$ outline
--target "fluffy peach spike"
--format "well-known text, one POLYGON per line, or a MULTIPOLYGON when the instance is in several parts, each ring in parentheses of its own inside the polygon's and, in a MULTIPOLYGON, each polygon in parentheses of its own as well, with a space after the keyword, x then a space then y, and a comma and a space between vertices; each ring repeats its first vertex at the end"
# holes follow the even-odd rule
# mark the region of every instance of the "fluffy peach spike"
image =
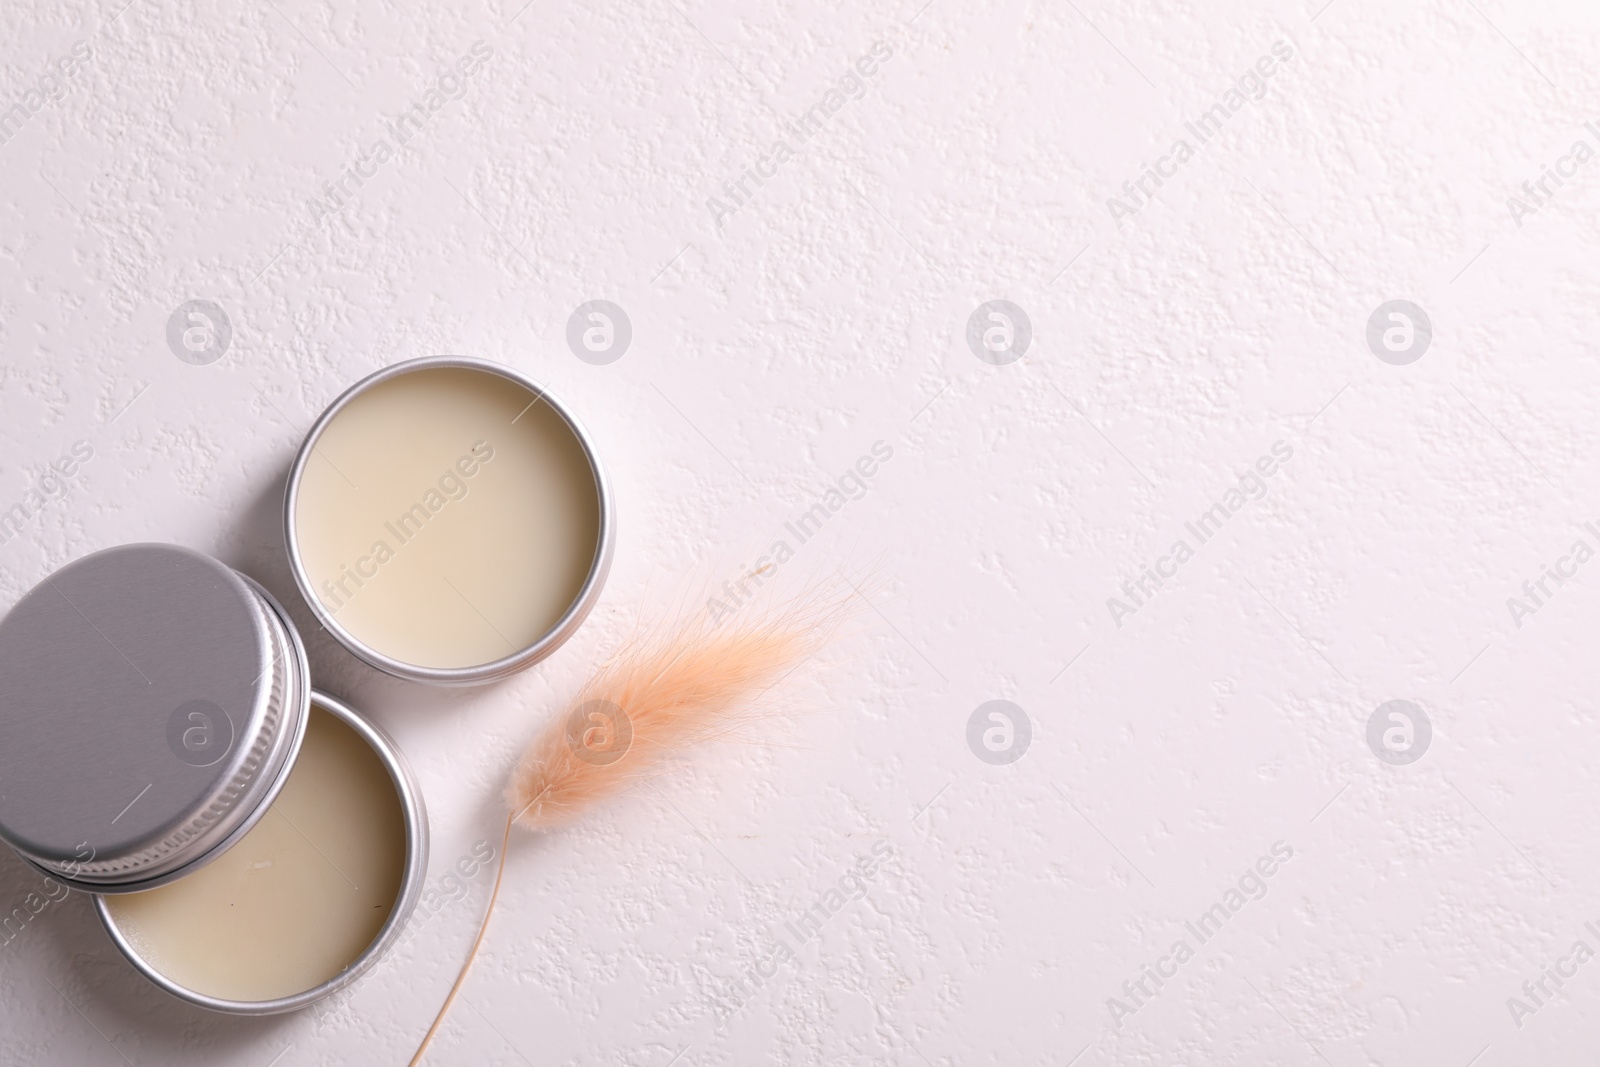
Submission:
POLYGON ((609 662, 585 686, 571 706, 536 734, 513 772, 505 794, 508 811, 494 886, 478 934, 447 998, 411 1060, 411 1067, 418 1067, 455 1000, 480 949, 499 897, 513 824, 540 831, 556 828, 597 802, 648 776, 674 750, 732 734, 758 714, 757 698, 824 643, 847 612, 844 601, 830 601, 819 590, 766 617, 731 620, 724 629, 701 618, 637 639, 609 662))
POLYGON ((627 649, 605 666, 584 688, 570 707, 535 737, 513 773, 504 798, 518 825, 532 831, 559 827, 592 805, 650 774, 668 753, 732 733, 755 713, 750 702, 815 650, 819 641, 818 618, 806 611, 718 629, 693 622, 627 649))

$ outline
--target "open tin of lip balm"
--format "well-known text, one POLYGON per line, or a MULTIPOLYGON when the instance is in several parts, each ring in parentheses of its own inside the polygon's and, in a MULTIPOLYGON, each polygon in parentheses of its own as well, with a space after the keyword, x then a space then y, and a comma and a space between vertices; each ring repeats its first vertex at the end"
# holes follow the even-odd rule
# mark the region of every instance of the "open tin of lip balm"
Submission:
POLYGON ((235 1014, 262 1015, 294 1010, 331 994, 359 979, 400 936, 421 887, 426 867, 426 823, 417 787, 403 758, 387 736, 345 704, 313 690, 306 737, 285 786, 262 820, 224 855, 192 875, 150 891, 95 898, 99 918, 123 954, 151 980, 174 995, 204 1007, 235 1014))
POLYGON ((303 645, 280 605, 257 584, 211 557, 172 545, 135 543, 94 553, 56 571, 22 598, 0 623, 0 837, 41 874, 96 896, 100 917, 124 956, 160 986, 190 1003, 235 1014, 271 1014, 307 1005, 355 980, 398 936, 421 890, 427 860, 427 825, 422 800, 403 758, 383 733, 349 708, 311 689, 303 645))
POLYGON ((597 600, 611 561, 615 522, 609 484, 588 436, 570 410, 537 383, 502 364, 457 357, 433 357, 395 364, 360 381, 333 402, 310 430, 291 469, 286 492, 285 533, 291 571, 318 619, 348 650, 375 667, 399 678, 441 685, 473 685, 500 679, 542 660, 574 632, 597 600))

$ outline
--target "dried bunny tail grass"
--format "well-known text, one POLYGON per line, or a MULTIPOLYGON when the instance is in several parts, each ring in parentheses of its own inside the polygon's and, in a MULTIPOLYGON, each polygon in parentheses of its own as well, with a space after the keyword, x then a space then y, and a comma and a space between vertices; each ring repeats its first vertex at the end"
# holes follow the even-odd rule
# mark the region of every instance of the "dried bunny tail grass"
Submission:
MULTIPOLYGON (((850 598, 827 582, 777 608, 764 611, 728 608, 685 618, 683 614, 655 632, 639 631, 585 686, 571 706, 536 735, 513 772, 505 794, 508 812, 494 887, 475 940, 451 990, 410 1063, 418 1066, 458 995, 482 943, 499 897, 513 824, 541 831, 555 828, 659 769, 662 757, 678 749, 734 735, 763 717, 762 695, 827 642, 850 612, 850 598)), ((861 593, 857 584, 843 577, 853 593, 861 593)))
POLYGON ((774 611, 716 622, 706 615, 678 621, 661 632, 638 636, 601 668, 564 713, 548 724, 529 746, 512 775, 504 798, 518 825, 542 832, 562 826, 596 803, 659 771, 663 757, 682 749, 743 734, 766 714, 759 697, 824 644, 842 617, 846 601, 822 599, 813 592, 774 611))

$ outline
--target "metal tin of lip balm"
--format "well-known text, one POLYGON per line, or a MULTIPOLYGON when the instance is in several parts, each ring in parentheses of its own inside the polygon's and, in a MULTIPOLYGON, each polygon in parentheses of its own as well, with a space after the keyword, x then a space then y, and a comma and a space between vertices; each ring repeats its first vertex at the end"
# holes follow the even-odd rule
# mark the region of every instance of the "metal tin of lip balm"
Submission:
MULTIPOLYGON (((588 433, 569 409, 541 385, 510 367, 489 361, 455 356, 417 358, 395 364, 362 379, 332 402, 309 431, 297 455, 288 478, 284 508, 285 540, 291 570, 303 596, 321 623, 345 648, 373 667, 398 678, 441 686, 471 686, 503 679, 546 658, 575 632, 597 601, 612 561, 616 523, 611 487, 588 433), (330 426, 355 403, 377 387, 411 374, 446 369, 470 370, 500 377, 524 390, 533 397, 524 412, 542 401, 558 416, 575 439, 593 477, 593 489, 598 505, 594 550, 581 584, 563 613, 539 637, 519 647, 506 639, 510 654, 464 666, 433 666, 405 660, 377 649, 346 626, 324 600, 307 566, 305 546, 299 524, 306 503, 301 499, 308 468, 330 426)), ((403 611, 426 612, 422 605, 405 605, 403 611)), ((383 527, 403 537, 404 533, 388 521, 383 527)), ((362 491, 341 472, 353 493, 362 491)))
POLYGON ((127 935, 120 929, 103 894, 95 897, 96 910, 103 925, 118 949, 144 976, 174 996, 207 1009, 237 1015, 263 1016, 293 1011, 336 993, 357 981, 399 939, 423 889, 427 870, 429 843, 427 819, 420 789, 404 756, 387 734, 347 705, 323 693, 312 692, 312 703, 350 727, 377 754, 396 790, 405 823, 406 857, 398 896, 389 917, 372 941, 350 964, 326 982, 298 993, 270 1000, 244 1001, 223 999, 189 989, 165 975, 143 957, 127 935))
POLYGON ((282 788, 305 733, 310 691, 307 661, 298 634, 278 603, 256 583, 210 557, 170 544, 131 544, 100 551, 62 567, 24 596, 0 622, 0 839, 41 872, 73 888, 98 893, 137 892, 181 878, 222 854, 259 821, 282 788))

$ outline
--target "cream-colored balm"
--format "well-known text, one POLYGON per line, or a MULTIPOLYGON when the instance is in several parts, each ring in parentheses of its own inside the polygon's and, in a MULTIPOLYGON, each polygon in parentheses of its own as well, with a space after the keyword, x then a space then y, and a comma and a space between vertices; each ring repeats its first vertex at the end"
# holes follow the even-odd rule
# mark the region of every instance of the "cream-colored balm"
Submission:
POLYGON ((354 397, 324 428, 302 473, 298 492, 295 532, 304 569, 319 602, 356 640, 390 659, 431 668, 465 668, 497 661, 531 646, 552 629, 579 596, 600 546, 600 502, 595 473, 580 440, 562 416, 523 385, 489 371, 455 367, 424 368, 382 381, 354 397))
POLYGON ((314 705, 302 748, 282 791, 261 820, 229 850, 194 873, 158 889, 105 898, 112 919, 140 957, 155 970, 186 989, 225 1001, 258 1002, 296 995, 324 984, 354 962, 378 936, 399 897, 406 857, 405 819, 397 789, 380 757, 354 729, 314 705))

